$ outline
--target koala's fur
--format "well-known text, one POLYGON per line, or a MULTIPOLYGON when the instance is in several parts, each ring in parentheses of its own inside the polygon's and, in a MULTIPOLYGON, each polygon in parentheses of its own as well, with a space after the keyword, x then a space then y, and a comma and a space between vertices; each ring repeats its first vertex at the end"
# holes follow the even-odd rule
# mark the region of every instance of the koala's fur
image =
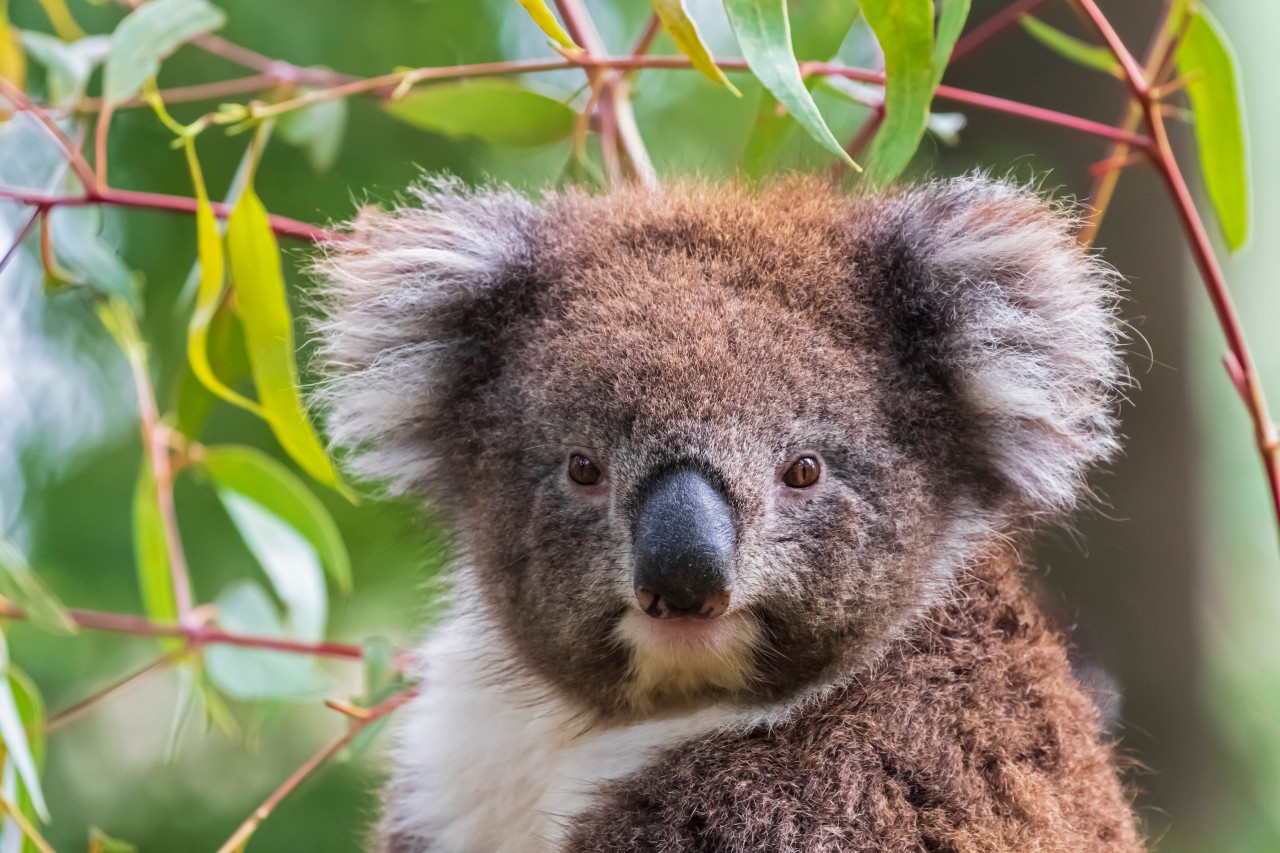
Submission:
POLYGON ((1113 390, 1120 376, 1112 273, 1075 244, 1071 215, 1010 184, 976 177, 857 196, 802 178, 753 189, 685 182, 654 191, 568 192, 533 201, 513 192, 437 182, 418 192, 421 207, 365 215, 319 266, 327 294, 322 336, 330 433, 356 475, 429 500, 453 522, 458 550, 449 615, 420 654, 421 696, 405 710, 378 843, 384 851, 1137 850, 1142 846, 1114 752, 1092 703, 1073 679, 1062 638, 1048 626, 1021 582, 1014 550, 1030 528, 1076 505, 1089 467, 1114 453, 1113 390), (650 641, 631 589, 631 545, 639 490, 650 474, 675 463, 697 469, 728 497, 737 535, 733 601, 711 641, 676 651, 650 641), (777 470, 799 449, 821 453, 825 478, 801 499, 778 497, 777 470), (566 455, 587 452, 607 469, 607 494, 585 501, 565 479, 566 455))

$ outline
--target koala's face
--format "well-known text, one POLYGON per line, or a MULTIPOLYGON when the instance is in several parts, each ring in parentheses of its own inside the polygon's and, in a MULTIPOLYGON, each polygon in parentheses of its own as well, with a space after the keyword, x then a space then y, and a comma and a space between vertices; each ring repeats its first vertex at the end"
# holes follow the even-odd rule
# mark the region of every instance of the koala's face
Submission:
POLYGON ((520 663, 579 703, 603 713, 640 713, 720 698, 760 700, 786 696, 868 665, 990 540, 1021 520, 1070 507, 1085 466, 1112 449, 1107 390, 1116 372, 1107 275, 1075 247, 1062 218, 1026 192, 972 179, 908 193, 850 199, 810 182, 753 192, 686 187, 656 193, 556 197, 539 206, 506 193, 465 194, 449 186, 426 194, 427 210, 377 218, 328 264, 335 299, 326 352, 339 370, 331 385, 334 440, 359 449, 354 468, 435 499, 451 514, 466 560, 460 594, 473 597, 520 663))

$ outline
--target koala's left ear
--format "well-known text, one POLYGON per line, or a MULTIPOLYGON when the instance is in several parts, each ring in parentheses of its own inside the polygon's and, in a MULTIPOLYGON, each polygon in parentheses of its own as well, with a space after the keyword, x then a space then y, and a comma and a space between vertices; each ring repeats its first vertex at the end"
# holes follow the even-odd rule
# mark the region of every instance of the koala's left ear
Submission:
POLYGON ((535 229, 542 213, 536 204, 513 191, 500 189, 469 190, 455 179, 431 181, 413 190, 419 204, 390 212, 366 211, 313 267, 321 292, 318 354, 324 381, 312 398, 325 413, 332 446, 349 451, 345 466, 359 478, 376 481, 391 493, 448 492, 439 482, 439 459, 458 453, 468 440, 469 421, 461 411, 468 396, 498 373, 508 326, 528 307, 535 229))
POLYGON ((1060 512, 1072 508, 1084 491, 1087 469, 1116 452, 1114 396, 1122 375, 1115 272, 1077 244, 1075 216, 1024 188, 975 176, 938 183, 891 196, 869 225, 863 267, 869 270, 877 313, 889 315, 890 345, 905 373, 904 416, 929 447, 940 448, 967 467, 984 472, 993 499, 1016 516, 1060 512))

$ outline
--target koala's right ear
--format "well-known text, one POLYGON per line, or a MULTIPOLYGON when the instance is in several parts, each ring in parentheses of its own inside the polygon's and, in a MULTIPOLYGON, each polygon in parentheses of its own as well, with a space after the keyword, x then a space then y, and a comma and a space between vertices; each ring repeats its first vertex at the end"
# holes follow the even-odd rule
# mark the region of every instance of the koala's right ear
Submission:
POLYGON ((331 446, 348 451, 344 466, 359 478, 378 482, 390 494, 422 490, 440 456, 456 451, 469 437, 460 402, 499 371, 505 330, 529 302, 528 288, 533 262, 531 236, 540 217, 540 207, 511 190, 469 190, 456 180, 433 181, 413 191, 422 206, 363 213, 312 267, 320 283, 322 316, 317 325, 322 382, 313 400, 326 412, 331 446))

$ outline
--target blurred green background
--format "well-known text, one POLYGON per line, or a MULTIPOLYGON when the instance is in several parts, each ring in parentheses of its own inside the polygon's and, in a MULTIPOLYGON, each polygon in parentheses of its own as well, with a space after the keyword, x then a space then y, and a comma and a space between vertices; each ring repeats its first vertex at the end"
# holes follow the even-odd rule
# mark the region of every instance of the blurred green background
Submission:
MULTIPOLYGON (((1128 454, 1098 482, 1108 504, 1069 531, 1045 536, 1039 559, 1049 606, 1075 628, 1079 646, 1109 672, 1123 694, 1121 736, 1145 768, 1134 777, 1151 837, 1159 850, 1280 851, 1280 557, 1249 424, 1220 365, 1222 342, 1160 183, 1150 169, 1129 169, 1100 236, 1107 257, 1131 282, 1125 316, 1135 330, 1129 362, 1138 383, 1122 413, 1128 454)), ((140 450, 123 360, 78 300, 40 295, 38 262, 20 256, 0 278, 0 521, 63 600, 74 606, 139 613, 128 513, 140 450)), ((50 737, 46 789, 55 818, 47 837, 59 851, 83 849, 90 824, 155 851, 213 850, 288 773, 340 729, 335 713, 311 705, 235 706, 249 736, 240 741, 190 725, 170 744, 177 685, 165 674, 50 737)), ((274 57, 365 76, 412 67, 548 55, 544 37, 509 0, 217 0, 229 17, 223 36, 274 57)), ((318 174, 297 149, 274 141, 259 171, 258 190, 271 211, 312 222, 341 221, 363 203, 392 200, 424 170, 539 187, 560 179, 568 148, 500 150, 425 133, 390 119, 371 101, 354 98, 342 150, 333 169, 318 174)), ((1269 153, 1279 135, 1280 3, 1220 0, 1210 3, 1240 51, 1253 146, 1255 213, 1253 242, 1225 265, 1270 392, 1280 398, 1280 293, 1270 272, 1280 266, 1278 163, 1269 153)), ((429 581, 446 559, 445 539, 414 506, 367 502, 357 507, 324 493, 348 543, 355 567, 355 593, 331 602, 330 637, 353 642, 375 633, 409 644, 433 610, 429 581)), ((738 101, 694 72, 645 71, 636 80, 637 120, 660 174, 734 175, 760 90, 744 75, 734 77, 746 96, 738 101)), ((1088 195, 1088 166, 1106 155, 1097 139, 973 109, 955 148, 928 137, 912 170, 918 176, 983 168, 1041 182, 1061 194, 1088 195)), ((168 395, 183 360, 184 320, 176 306, 195 253, 193 221, 185 216, 111 210, 105 224, 125 263, 145 277, 145 327, 163 397, 168 395)), ((1015 29, 947 71, 945 82, 1113 122, 1124 103, 1119 83, 1063 61, 1015 29)), ((371 813, 380 760, 376 750, 359 760, 331 766, 287 801, 256 835, 251 850, 356 850, 371 813)), ((100 634, 55 639, 16 623, 8 629, 13 658, 38 682, 51 709, 63 707, 155 656, 154 643, 100 634)), ((232 579, 261 575, 210 488, 184 476, 176 495, 197 597, 208 602, 232 579)), ((149 110, 119 113, 111 134, 112 182, 119 187, 190 195, 187 166, 149 110)), ((610 50, 627 50, 647 21, 647 3, 588 0, 610 50)), ((213 132, 201 137, 201 156, 214 197, 225 192, 246 140, 213 132)), ((165 87, 239 75, 233 66, 188 47, 164 65, 165 87)), ((1158 0, 1114 0, 1103 4, 1131 48, 1141 49, 1160 11, 1158 0)), ((264 426, 243 413, 219 405, 205 437, 278 449, 264 426)), ((726 56, 738 54, 716 0, 689 0, 711 48, 726 56)), ((821 92, 818 99, 838 137, 848 138, 866 112, 821 92)), ((786 168, 826 169, 830 160, 797 132, 780 159, 786 168)), ((70 2, 86 30, 108 33, 122 15, 118 8, 70 2)), ((48 29, 36 0, 13 0, 10 13, 19 28, 48 29)), ((327 662, 338 696, 358 691, 358 665, 327 662)), ((569 95, 582 86, 579 72, 556 72, 535 81, 548 92, 569 95)), ((874 49, 855 28, 840 56, 853 64, 874 62, 874 49)), ((1064 4, 1053 4, 1045 20, 1082 33, 1064 4)), ((978 23, 1007 4, 975 0, 970 22, 978 23)), ((0 235, 9 233, 18 211, 0 203, 0 235)), ((1194 172, 1189 133, 1179 132, 1179 152, 1194 172)), ((186 121, 209 107, 202 103, 174 109, 186 121)), ((293 271, 301 314, 308 284, 293 271)), ((300 261, 308 249, 285 243, 300 261)))

